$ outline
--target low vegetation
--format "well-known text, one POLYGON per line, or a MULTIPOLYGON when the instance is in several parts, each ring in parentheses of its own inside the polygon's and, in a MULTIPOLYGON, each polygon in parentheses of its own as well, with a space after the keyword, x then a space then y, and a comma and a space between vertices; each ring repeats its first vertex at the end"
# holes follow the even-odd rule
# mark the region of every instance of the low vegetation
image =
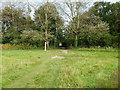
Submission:
POLYGON ((102 88, 100 87, 107 88, 113 88, 117 87, 118 83, 118 77, 117 79, 118 71, 118 55, 117 50, 113 49, 73 49, 65 51, 60 50, 56 49, 52 49, 54 50, 49 50, 45 52, 42 50, 3 50, 2 53, 2 60, 3 66, 2 70, 3 78, 2 80, 3 88, 79 88, 102 88), (65 58, 51 58, 55 56, 63 57, 65 58))

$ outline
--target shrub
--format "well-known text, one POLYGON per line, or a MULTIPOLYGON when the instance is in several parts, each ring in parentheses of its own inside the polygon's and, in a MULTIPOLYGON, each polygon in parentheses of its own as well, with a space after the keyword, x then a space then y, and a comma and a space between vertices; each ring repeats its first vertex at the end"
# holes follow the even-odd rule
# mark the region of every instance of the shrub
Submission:
POLYGON ((6 50, 11 49, 23 49, 21 50, 28 49, 40 49, 42 47, 38 47, 27 44, 21 44, 17 45, 7 44, 0 44, 1 49, 0 47, 0 49, 6 50))
POLYGON ((0 47, 0 49, 6 50, 7 49, 12 49, 16 47, 14 47, 10 44, 0 44, 1 49, 0 47))
POLYGON ((37 49, 37 47, 27 44, 19 44, 21 45, 16 45, 17 49, 24 49, 22 50, 27 49, 37 49))

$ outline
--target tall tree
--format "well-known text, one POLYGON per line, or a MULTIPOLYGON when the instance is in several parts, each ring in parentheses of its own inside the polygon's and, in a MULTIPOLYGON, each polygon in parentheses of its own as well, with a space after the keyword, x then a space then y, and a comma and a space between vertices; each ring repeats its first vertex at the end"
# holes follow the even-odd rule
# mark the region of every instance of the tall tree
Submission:
POLYGON ((109 33, 112 35, 113 39, 113 45, 115 43, 117 45, 119 37, 118 37, 120 34, 119 30, 120 26, 120 17, 119 19, 120 13, 120 2, 113 3, 107 2, 95 2, 93 7, 89 10, 91 10, 91 13, 92 11, 94 15, 101 17, 101 20, 107 22, 109 24, 110 30, 109 28, 109 33))
POLYGON ((18 44, 22 41, 21 39, 21 35, 25 29, 26 30, 28 31, 33 29, 34 28, 34 24, 32 18, 31 20, 30 11, 31 13, 29 6, 25 8, 20 7, 20 5, 23 6, 28 4, 24 3, 20 3, 8 2, 7 4, 6 2, 7 6, 4 6, 6 7, 2 9, 2 15, 1 13, 2 17, 2 20, 1 20, 3 24, 2 25, 3 39, 3 43, 9 43, 18 44))
MULTIPOLYGON (((106 38, 106 35, 107 37, 109 33, 108 32, 109 28, 107 23, 103 22, 99 17, 92 14, 91 12, 87 11, 88 12, 84 12, 81 16, 80 14, 79 22, 80 20, 79 25, 78 32, 79 30, 78 35, 78 39, 80 43, 81 41, 81 46, 84 42, 84 45, 87 45, 88 47, 98 45, 104 46, 106 42, 105 43, 103 39, 102 41, 102 38, 106 38), (103 43, 100 43, 101 42, 103 43)), ((73 22, 71 22, 69 27, 72 28, 70 27, 75 26, 77 29, 78 21, 77 23, 78 16, 75 17, 73 22)))
POLYGON ((2 17, 2 21, 1 19, 2 23, 2 27, 3 37, 3 43, 8 43, 12 41, 14 39, 19 38, 20 34, 19 36, 20 30, 22 30, 25 23, 24 24, 25 20, 23 16, 23 10, 19 9, 21 8, 16 8, 15 5, 16 4, 8 3, 8 7, 7 5, 4 9, 3 8, 1 13, 2 17))
POLYGON ((44 38, 44 40, 47 45, 47 48, 49 48, 49 43, 51 39, 52 41, 53 37, 56 38, 57 29, 58 31, 60 29, 62 24, 63 24, 62 18, 60 17, 58 12, 54 4, 53 4, 49 2, 46 3, 38 8, 39 9, 35 11, 35 22, 36 26, 39 31, 43 32, 44 36, 43 34, 44 38))
POLYGON ((72 0, 68 0, 68 1, 65 0, 65 5, 67 9, 68 7, 68 10, 66 10, 62 7, 60 7, 60 8, 65 15, 66 15, 70 22, 73 22, 75 17, 77 16, 77 22, 76 20, 77 24, 76 26, 74 25, 67 29, 71 30, 74 37, 74 46, 77 47, 78 47, 78 33, 80 29, 79 30, 80 24, 79 26, 80 21, 79 17, 80 19, 80 14, 83 13, 83 7, 84 9, 86 4, 82 2, 79 0, 76 1, 78 2, 72 2, 72 0))

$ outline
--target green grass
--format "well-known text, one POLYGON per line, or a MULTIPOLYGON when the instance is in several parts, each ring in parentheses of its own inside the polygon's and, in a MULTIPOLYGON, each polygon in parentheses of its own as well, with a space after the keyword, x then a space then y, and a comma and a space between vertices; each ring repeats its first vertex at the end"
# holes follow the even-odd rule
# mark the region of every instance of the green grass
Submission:
POLYGON ((116 50, 94 49, 80 49, 68 50, 67 54, 64 53, 59 50, 55 49, 56 50, 49 50, 46 52, 42 50, 3 50, 2 53, 2 62, 3 66, 2 71, 2 87, 5 88, 87 88, 102 87, 106 88, 117 87, 117 79, 118 59, 118 54, 116 50), (50 57, 56 56, 56 55, 66 57, 63 59, 53 59, 50 57))

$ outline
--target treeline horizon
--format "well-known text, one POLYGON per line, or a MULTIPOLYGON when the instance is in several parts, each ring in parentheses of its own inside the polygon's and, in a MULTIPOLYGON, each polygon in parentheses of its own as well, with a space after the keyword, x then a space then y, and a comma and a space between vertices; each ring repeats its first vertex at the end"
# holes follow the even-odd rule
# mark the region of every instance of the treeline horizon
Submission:
POLYGON ((46 44, 47 48, 54 47, 65 47, 69 48, 86 47, 97 47, 95 46, 104 47, 117 47, 119 43, 119 39, 120 31, 119 33, 120 25, 120 2, 113 3, 107 2, 95 2, 93 6, 91 6, 87 11, 86 8, 87 4, 83 2, 80 1, 76 2, 72 2, 68 1, 70 2, 59 3, 55 4, 51 2, 40 3, 42 4, 40 5, 33 5, 29 2, 25 3, 7 3, 7 5, 2 9, 1 9, 0 13, 2 17, 1 21, 2 25, 2 29, 0 32, 0 41, 2 44, 21 45, 28 45, 38 47, 44 47, 46 41, 46 44), (35 11, 33 16, 31 16, 32 8, 35 11), (23 5, 24 7, 21 6, 23 5))

